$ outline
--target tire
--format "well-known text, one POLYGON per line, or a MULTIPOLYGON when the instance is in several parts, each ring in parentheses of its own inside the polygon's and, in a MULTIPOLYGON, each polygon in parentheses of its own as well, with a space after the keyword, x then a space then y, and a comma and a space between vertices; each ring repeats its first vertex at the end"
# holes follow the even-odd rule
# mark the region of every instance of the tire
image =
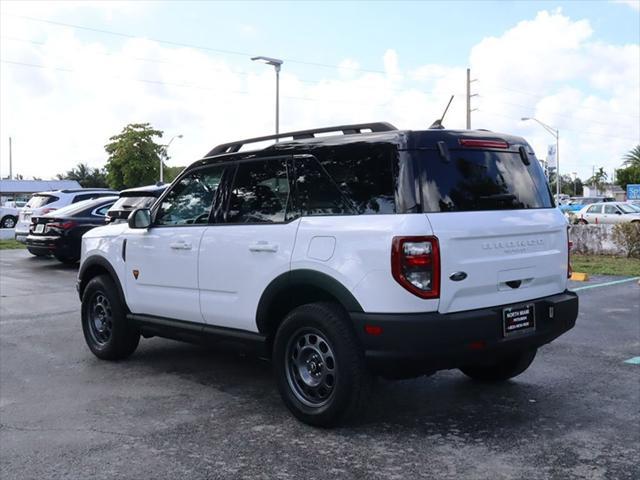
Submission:
POLYGON ((46 257, 50 255, 47 253, 42 253, 38 251, 32 249, 28 247, 27 248, 28 252, 33 255, 37 257, 46 257))
POLYGON ((297 419, 312 426, 329 427, 351 420, 363 413, 372 378, 365 364, 364 354, 349 319, 340 306, 332 303, 323 302, 304 305, 296 308, 289 313, 278 328, 273 346, 273 362, 277 385, 284 403, 297 419))
POLYGON ((17 220, 17 218, 11 215, 7 215, 0 220, 0 228, 6 228, 10 229, 15 227, 17 220))
POLYGON ((583 219, 579 219, 577 223, 581 225, 587 225, 588 223, 587 221, 583 219))
POLYGON ((106 360, 120 360, 129 357, 137 348, 140 337, 139 331, 128 323, 126 316, 126 308, 117 288, 111 277, 107 275, 98 275, 89 281, 83 293, 81 311, 83 333, 88 347, 96 357, 106 360))
POLYGON ((490 383, 502 382, 515 377, 522 373, 531 365, 536 355, 537 349, 533 349, 520 352, 501 358, 493 365, 471 366, 459 368, 463 373, 474 380, 490 383))

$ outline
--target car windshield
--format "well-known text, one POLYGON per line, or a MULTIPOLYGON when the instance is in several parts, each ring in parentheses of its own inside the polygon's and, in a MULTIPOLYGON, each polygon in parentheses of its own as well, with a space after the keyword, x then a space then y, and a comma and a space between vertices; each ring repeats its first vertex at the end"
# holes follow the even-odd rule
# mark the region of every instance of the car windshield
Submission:
POLYGON ((110 211, 121 211, 123 210, 127 211, 132 210, 138 208, 147 208, 153 205, 157 198, 153 196, 128 196, 119 198, 115 203, 110 209, 110 211))
POLYGON ((422 199, 424 212, 439 212, 553 208, 553 200, 542 171, 534 157, 529 166, 525 164, 518 153, 474 150, 451 149, 451 161, 443 161, 436 151, 422 150, 413 152, 413 156, 422 172, 422 199))
POLYGON ((619 204, 618 207, 626 214, 632 214, 640 212, 640 208, 632 206, 633 205, 627 204, 619 204))
POLYGON ((57 200, 58 200, 58 197, 51 195, 44 195, 39 194, 32 196, 26 205, 27 208, 40 208, 57 200))

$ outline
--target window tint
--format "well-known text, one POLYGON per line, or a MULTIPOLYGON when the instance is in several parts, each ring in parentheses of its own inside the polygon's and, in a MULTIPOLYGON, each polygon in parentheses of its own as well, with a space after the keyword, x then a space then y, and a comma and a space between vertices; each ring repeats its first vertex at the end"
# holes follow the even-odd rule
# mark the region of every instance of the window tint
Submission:
POLYGON ((239 163, 230 194, 228 211, 226 219, 226 223, 273 223, 285 221, 290 198, 290 189, 287 162, 283 159, 268 160, 239 163))
POLYGON ((594 205, 590 207, 589 207, 587 211, 589 213, 602 213, 602 205, 594 205))
POLYGON ((99 216, 106 216, 107 212, 112 205, 113 204, 108 204, 98 209, 94 212, 94 215, 99 216))
POLYGON ((218 187, 224 166, 219 165, 193 172, 184 177, 177 183, 173 187, 163 200, 157 211, 154 224, 159 225, 169 225, 202 224, 207 223, 217 187, 218 187))
POLYGON ((450 161, 444 161, 434 150, 413 151, 414 160, 422 171, 423 212, 470 211, 517 209, 552 208, 554 204, 547 184, 538 162, 533 160, 529 166, 523 163, 518 153, 475 150, 451 150, 450 161))
POLYGON ((320 163, 348 201, 352 203, 357 214, 386 214, 395 213, 395 179, 397 175, 396 169, 397 161, 394 147, 390 145, 353 145, 348 147, 332 150, 318 156, 320 163))
POLYGON ((303 215, 330 215, 351 214, 356 213, 345 200, 339 188, 314 157, 308 156, 297 157, 295 161, 296 167, 296 179, 297 197, 299 204, 300 210, 303 215))

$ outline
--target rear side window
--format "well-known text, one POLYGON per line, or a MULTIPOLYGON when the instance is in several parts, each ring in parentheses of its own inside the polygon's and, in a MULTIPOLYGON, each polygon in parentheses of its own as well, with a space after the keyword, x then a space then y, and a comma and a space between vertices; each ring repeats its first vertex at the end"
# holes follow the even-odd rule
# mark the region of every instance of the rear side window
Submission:
POLYGON ((525 165, 521 159, 519 153, 478 150, 459 150, 451 149, 450 154, 450 161, 444 161, 434 150, 419 150, 411 153, 421 173, 423 212, 443 212, 550 208, 554 206, 552 197, 540 166, 534 157, 529 166, 525 165))
POLYGON ((587 210, 588 213, 592 213, 593 214, 598 213, 602 213, 602 205, 591 205, 587 210))
POLYGON ((60 198, 53 195, 34 195, 28 202, 26 206, 28 208, 40 208, 44 206, 54 202, 60 198))
POLYGON ((308 216, 319 215, 335 215, 354 214, 355 211, 341 192, 338 186, 315 158, 311 156, 302 156, 295 159, 297 197, 301 213, 308 216))
POLYGON ((266 160, 239 163, 235 176, 230 194, 228 212, 226 218, 226 223, 276 223, 286 221, 291 198, 287 163, 285 159, 266 160))
POLYGON ((395 148, 391 145, 354 144, 349 146, 324 152, 318 156, 321 165, 344 196, 352 205, 356 214, 391 214, 396 212, 395 203, 395 193, 396 189, 395 180, 397 176, 397 159, 395 153, 395 148))

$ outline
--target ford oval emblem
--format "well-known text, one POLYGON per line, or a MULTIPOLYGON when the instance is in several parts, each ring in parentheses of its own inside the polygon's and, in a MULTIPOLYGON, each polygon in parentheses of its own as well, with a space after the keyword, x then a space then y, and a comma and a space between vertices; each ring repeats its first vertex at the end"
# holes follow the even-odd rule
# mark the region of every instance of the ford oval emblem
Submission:
POLYGON ((452 274, 448 277, 453 281, 461 281, 468 277, 467 276, 466 272, 456 272, 452 274))

